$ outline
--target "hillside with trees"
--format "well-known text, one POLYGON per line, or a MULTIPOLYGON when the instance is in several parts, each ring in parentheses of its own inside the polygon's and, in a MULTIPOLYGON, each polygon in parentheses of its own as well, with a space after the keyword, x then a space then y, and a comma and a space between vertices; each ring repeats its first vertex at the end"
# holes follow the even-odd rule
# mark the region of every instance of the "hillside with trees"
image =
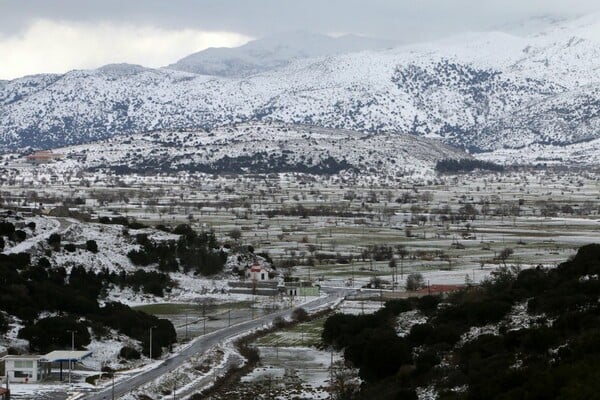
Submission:
MULTIPOLYGON (((140 341, 145 353, 148 353, 149 345, 148 331, 150 327, 156 327, 153 337, 154 356, 160 356, 159 348, 168 346, 176 341, 175 327, 168 321, 142 312, 133 310, 128 306, 115 302, 109 302, 101 306, 99 300, 110 284, 131 287, 138 290, 159 295, 172 284, 168 276, 160 272, 139 270, 133 273, 123 272, 119 274, 105 270, 97 273, 82 266, 73 267, 69 273, 62 267, 53 268, 45 257, 33 263, 28 253, 6 255, 0 253, 0 308, 10 316, 18 318, 24 326, 19 332, 18 336, 29 341, 29 350, 35 352, 46 352, 51 350, 69 348, 71 341, 70 331, 75 331, 75 346, 80 348, 90 343, 90 330, 96 337, 103 337, 113 329, 140 341), (58 316, 43 317, 44 313, 55 314, 58 316)), ((4 314, 0 320, 0 332, 5 333, 8 328, 4 314)))
POLYGON ((471 286, 445 297, 429 296, 391 301, 373 315, 352 315, 336 314, 326 321, 322 337, 324 343, 344 352, 346 363, 358 368, 363 382, 360 393, 347 393, 339 398, 417 399, 426 393, 437 395, 437 399, 598 399, 600 358, 600 245, 592 244, 580 248, 575 257, 552 269, 538 268, 520 271, 516 268, 501 267, 495 275, 478 286, 471 286), (409 332, 399 332, 397 326, 404 313, 415 312, 426 317, 426 322, 412 325, 409 332))
MULTIPOLYGON (((162 349, 176 342, 176 333, 172 322, 133 309, 111 297, 111 293, 124 292, 160 298, 170 293, 178 284, 171 276, 171 272, 193 273, 197 275, 212 275, 222 272, 227 257, 212 232, 196 232, 187 225, 179 225, 173 228, 162 226, 159 231, 125 218, 101 217, 96 231, 87 229, 87 234, 103 231, 103 225, 116 225, 116 232, 122 229, 121 240, 130 244, 123 249, 133 249, 122 255, 132 263, 125 268, 110 268, 97 263, 98 258, 106 248, 106 241, 101 247, 94 237, 78 237, 77 233, 62 234, 52 233, 37 243, 36 251, 0 254, 0 334, 7 335, 12 327, 18 326, 18 330, 10 334, 28 341, 28 348, 10 348, 11 352, 27 351, 37 353, 69 348, 71 344, 71 331, 75 332, 75 346, 82 349, 94 340, 103 340, 116 332, 138 341, 138 350, 149 356, 149 329, 153 328, 152 343, 153 357, 159 357, 162 349), (175 239, 157 240, 149 237, 147 233, 129 234, 129 229, 150 232, 163 232, 175 239)), ((22 241, 15 224, 7 219, 0 222, 0 238, 13 246, 22 241)), ((29 238, 36 226, 26 226, 29 238)))

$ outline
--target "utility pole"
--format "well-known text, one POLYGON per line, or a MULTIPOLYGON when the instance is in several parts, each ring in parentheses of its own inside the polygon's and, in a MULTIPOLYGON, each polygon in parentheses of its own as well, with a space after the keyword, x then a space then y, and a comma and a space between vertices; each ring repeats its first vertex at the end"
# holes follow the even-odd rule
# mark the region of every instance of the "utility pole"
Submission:
POLYGON ((229 309, 228 312, 228 326, 231 326, 231 309, 229 309))
POLYGON ((354 288, 355 275, 354 274, 354 262, 352 259, 351 263, 352 277, 352 288, 354 288))
POLYGON ((176 388, 177 381, 176 383, 177 376, 176 374, 173 385, 173 400, 177 399, 176 398, 176 393, 177 387, 176 388))
POLYGON ((330 350, 330 384, 333 385, 333 348, 331 345, 330 350))
MULTIPOLYGON (((69 375, 68 380, 70 386, 71 383, 72 363, 72 358, 73 356, 72 353, 69 357, 69 375)), ((71 350, 73 353, 74 349, 74 337, 75 331, 73 330, 67 330, 67 332, 71 333, 71 345, 72 343, 71 350)))
POLYGON ((114 370, 111 375, 112 375, 112 400, 116 399, 115 398, 115 394, 114 377, 114 373, 115 375, 114 370))
POLYGON ((188 334, 188 313, 186 309, 185 318, 185 339, 187 342, 188 334))
POLYGON ((149 357, 151 361, 152 359, 152 353, 153 341, 152 332, 153 328, 156 328, 156 326, 152 326, 151 328, 150 326, 149 346, 149 357))

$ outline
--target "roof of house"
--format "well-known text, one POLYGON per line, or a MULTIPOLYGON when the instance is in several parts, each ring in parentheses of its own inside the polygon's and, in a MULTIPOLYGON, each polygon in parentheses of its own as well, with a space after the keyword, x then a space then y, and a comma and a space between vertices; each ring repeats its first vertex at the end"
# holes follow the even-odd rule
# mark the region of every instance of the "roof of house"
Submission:
POLYGON ((2 360, 14 360, 33 359, 40 359, 44 356, 38 355, 6 355, 0 358, 2 360))
POLYGON ((415 292, 420 294, 445 293, 455 291, 462 289, 465 285, 449 284, 433 284, 428 287, 423 288, 415 292))
POLYGON ((92 351, 66 351, 61 350, 57 351, 53 351, 43 356, 44 360, 50 362, 73 361, 79 361, 92 355, 92 351))
POLYGON ((48 160, 58 158, 62 158, 64 154, 56 153, 51 152, 53 151, 46 150, 42 150, 44 151, 39 151, 31 154, 27 156, 28 159, 33 160, 48 160))

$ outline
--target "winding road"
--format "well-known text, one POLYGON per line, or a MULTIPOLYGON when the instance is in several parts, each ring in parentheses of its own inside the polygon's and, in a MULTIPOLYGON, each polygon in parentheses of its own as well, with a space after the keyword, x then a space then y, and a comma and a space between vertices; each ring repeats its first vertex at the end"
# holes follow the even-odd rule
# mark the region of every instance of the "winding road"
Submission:
MULTIPOLYGON (((115 382, 114 389, 114 399, 118 398, 139 387, 158 378, 163 375, 172 371, 185 363, 193 356, 209 350, 213 347, 230 339, 261 327, 272 322, 277 317, 289 317, 294 309, 286 309, 215 331, 197 338, 187 347, 169 358, 157 364, 154 368, 146 370, 119 382, 115 382)), ((354 290, 343 288, 321 288, 327 295, 301 305, 309 312, 332 306, 354 290)), ((77 396, 77 399, 94 400, 113 399, 113 388, 110 384, 109 387, 103 388, 96 392, 89 392, 81 396, 77 396)))

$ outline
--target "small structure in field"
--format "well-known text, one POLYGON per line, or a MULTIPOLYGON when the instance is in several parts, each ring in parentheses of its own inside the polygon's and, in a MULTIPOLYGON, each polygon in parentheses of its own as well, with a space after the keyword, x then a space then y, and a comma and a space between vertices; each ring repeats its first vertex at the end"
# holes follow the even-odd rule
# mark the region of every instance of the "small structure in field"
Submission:
POLYGON ((31 154, 26 157, 28 162, 35 164, 39 164, 52 162, 52 161, 60 159, 64 157, 64 155, 59 153, 54 153, 49 150, 44 150, 42 151, 38 151, 31 154))
POLYGON ((284 288, 285 294, 291 297, 302 296, 319 296, 320 291, 320 287, 314 284, 310 281, 290 281, 284 283, 284 288))

